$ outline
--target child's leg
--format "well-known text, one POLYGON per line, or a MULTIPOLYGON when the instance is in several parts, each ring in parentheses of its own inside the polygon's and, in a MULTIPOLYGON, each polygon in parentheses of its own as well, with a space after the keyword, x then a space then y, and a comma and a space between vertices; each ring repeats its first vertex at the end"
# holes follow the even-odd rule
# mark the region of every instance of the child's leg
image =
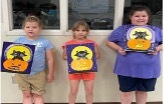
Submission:
POLYGON ((80 81, 81 80, 70 80, 69 83, 70 81, 70 86, 69 99, 69 104, 75 104, 75 102, 77 94, 80 81))
POLYGON ((44 102, 43 95, 34 94, 33 92, 34 104, 44 104, 44 102))
POLYGON ((88 104, 92 104, 93 102, 93 90, 94 84, 94 80, 84 80, 85 96, 86 100, 86 103, 88 104))
POLYGON ((121 100, 121 104, 131 104, 133 97, 134 91, 130 92, 121 92, 121 96, 120 94, 121 100))
POLYGON ((136 91, 136 103, 139 104, 146 104, 147 98, 147 92, 136 91))
POLYGON ((139 104, 146 104, 146 102, 148 97, 147 92, 150 91, 154 91, 155 90, 155 86, 156 84, 157 78, 152 78, 148 79, 140 79, 139 82, 141 83, 138 83, 138 91, 135 92, 136 98, 136 103, 139 104))
POLYGON ((32 100, 32 95, 30 91, 22 91, 23 95, 23 104, 33 104, 33 100, 32 102, 33 98, 32 100))

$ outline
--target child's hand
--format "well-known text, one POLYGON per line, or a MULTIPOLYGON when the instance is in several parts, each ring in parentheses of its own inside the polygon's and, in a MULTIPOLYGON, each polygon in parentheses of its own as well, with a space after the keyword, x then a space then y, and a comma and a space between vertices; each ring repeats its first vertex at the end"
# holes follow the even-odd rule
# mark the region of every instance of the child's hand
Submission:
POLYGON ((51 83, 54 79, 54 75, 49 74, 48 73, 47 78, 48 83, 51 83))
POLYGON ((155 47, 154 52, 147 53, 150 54, 157 55, 160 50, 159 47, 155 47))
POLYGON ((118 48, 118 52, 122 55, 126 55, 126 51, 124 49, 120 48, 119 50, 118 48))

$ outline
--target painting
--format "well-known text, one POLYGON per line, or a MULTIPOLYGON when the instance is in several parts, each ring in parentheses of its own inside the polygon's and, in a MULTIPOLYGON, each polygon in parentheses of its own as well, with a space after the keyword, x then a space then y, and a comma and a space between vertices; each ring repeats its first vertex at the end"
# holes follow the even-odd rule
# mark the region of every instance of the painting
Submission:
POLYGON ((1 72, 17 73, 26 74, 30 74, 31 70, 32 63, 33 61, 33 57, 35 49, 35 45, 24 44, 9 42, 3 42, 2 52, 1 59, 1 72))
POLYGON ((131 28, 127 31, 126 36, 127 44, 126 42, 126 47, 125 51, 129 51, 144 52, 153 52, 154 50, 155 34, 154 30, 147 26, 135 26, 131 28))
POLYGON ((71 73, 76 73, 91 72, 97 72, 97 67, 95 54, 94 43, 86 43, 84 44, 76 44, 66 45, 67 62, 68 64, 68 72, 71 73))

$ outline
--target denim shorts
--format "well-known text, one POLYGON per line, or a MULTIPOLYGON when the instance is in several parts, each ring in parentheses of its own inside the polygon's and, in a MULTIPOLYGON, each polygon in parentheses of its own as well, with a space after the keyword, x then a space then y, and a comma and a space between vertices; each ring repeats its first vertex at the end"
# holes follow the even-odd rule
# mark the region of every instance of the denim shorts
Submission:
POLYGON ((124 92, 139 91, 147 92, 149 91, 153 91, 155 90, 155 86, 157 79, 157 78, 144 79, 142 78, 136 78, 125 76, 118 75, 118 79, 119 85, 120 89, 119 87, 120 91, 124 92))

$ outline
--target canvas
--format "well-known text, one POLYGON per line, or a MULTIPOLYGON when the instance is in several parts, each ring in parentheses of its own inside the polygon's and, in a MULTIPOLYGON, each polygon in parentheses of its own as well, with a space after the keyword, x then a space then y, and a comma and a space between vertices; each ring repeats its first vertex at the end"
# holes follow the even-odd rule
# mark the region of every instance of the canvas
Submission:
POLYGON ((75 73, 90 72, 97 72, 97 67, 95 54, 94 43, 86 43, 84 44, 78 44, 66 45, 67 62, 68 64, 68 72, 71 73, 75 73))
POLYGON ((125 38, 126 38, 126 43, 127 41, 125 51, 130 51, 145 52, 153 52, 154 50, 155 34, 154 30, 147 26, 135 26, 131 28, 127 31, 125 38))
POLYGON ((33 57, 35 49, 35 45, 24 44, 9 42, 3 42, 3 45, 1 59, 1 72, 19 73, 24 74, 30 74, 31 70, 32 63, 33 61, 33 57))

